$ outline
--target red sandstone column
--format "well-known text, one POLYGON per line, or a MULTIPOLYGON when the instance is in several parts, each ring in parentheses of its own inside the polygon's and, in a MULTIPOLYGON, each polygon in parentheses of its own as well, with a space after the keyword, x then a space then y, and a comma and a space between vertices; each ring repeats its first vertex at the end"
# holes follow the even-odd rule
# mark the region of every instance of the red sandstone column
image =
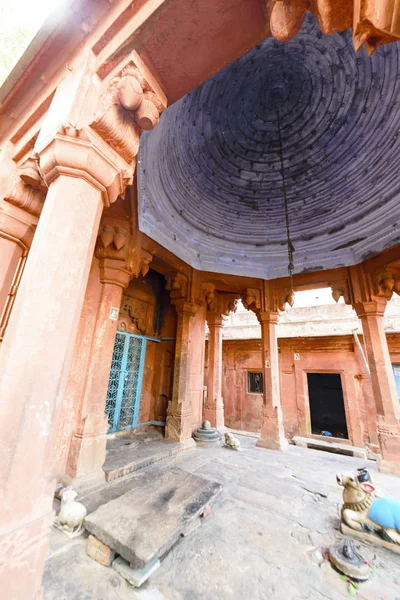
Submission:
POLYGON ((190 351, 189 347, 191 319, 197 313, 198 305, 184 300, 174 300, 177 313, 177 322, 173 386, 172 399, 169 403, 167 411, 167 420, 165 432, 165 438, 173 441, 184 442, 190 443, 192 434, 191 421, 192 414, 191 410, 190 389, 190 351))
POLYGON ((276 332, 276 326, 278 322, 279 313, 267 311, 258 313, 258 318, 261 326, 262 344, 263 378, 263 386, 264 384, 262 415, 261 436, 257 443, 260 447, 278 450, 287 450, 289 444, 285 438, 280 398, 278 347, 276 332))
POLYGON ((125 262, 111 259, 102 259, 100 263, 100 278, 102 285, 100 305, 96 321, 94 336, 91 347, 90 360, 77 429, 72 438, 66 472, 70 476, 76 478, 88 477, 97 478, 105 478, 102 468, 106 455, 106 435, 109 428, 105 408, 110 371, 118 321, 110 318, 110 312, 112 308, 120 308, 124 288, 128 285, 132 275, 130 271, 124 268, 125 262))
POLYGON ((49 189, 4 340, 0 358, 0 506, 0 549, 5 565, 0 576, 0 589, 10 598, 34 598, 39 588, 47 547, 48 528, 53 518, 52 505, 55 481, 48 471, 48 457, 54 450, 51 444, 51 430, 57 427, 56 416, 64 394, 98 228, 104 202, 113 202, 123 190, 119 169, 111 159, 86 142, 79 144, 67 136, 57 135, 42 151, 40 161, 49 189))
POLYGON ((219 314, 209 312, 207 315, 207 321, 209 328, 209 345, 208 376, 207 402, 204 413, 205 419, 209 421, 213 427, 219 428, 224 427, 224 408, 222 394, 222 331, 224 319, 219 314))
POLYGON ((38 586, 37 569, 39 574, 46 555, 48 527, 52 519, 52 502, 54 483, 45 471, 46 455, 50 450, 47 443, 56 402, 61 401, 82 306, 87 278, 103 205, 100 191, 84 180, 60 175, 51 185, 26 266, 24 275, 3 344, 0 365, 0 419, 1 461, 0 484, 1 496, 0 547, 8 551, 7 587, 1 587, 15 594, 7 597, 33 598, 38 586), (14 541, 25 536, 36 542, 25 553, 24 559, 18 554, 22 549, 14 541), (30 571, 34 576, 34 581, 30 581, 30 571), (52 244, 50 235, 56 238, 52 244))
POLYGON ((378 435, 382 459, 380 465, 380 470, 394 473, 400 475, 400 427, 399 420, 400 414, 399 405, 384 327, 383 317, 386 304, 386 298, 378 298, 374 301, 354 303, 354 307, 362 323, 366 352, 370 369, 372 388, 376 406, 378 435))

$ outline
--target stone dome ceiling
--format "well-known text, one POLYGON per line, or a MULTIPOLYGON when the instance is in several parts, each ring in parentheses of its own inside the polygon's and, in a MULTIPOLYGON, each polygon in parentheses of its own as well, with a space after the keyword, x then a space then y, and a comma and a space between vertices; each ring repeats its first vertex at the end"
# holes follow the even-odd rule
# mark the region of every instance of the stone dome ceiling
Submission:
POLYGON ((163 115, 158 126, 142 136, 139 163, 139 226, 141 230, 196 268, 211 271, 273 278, 287 275, 286 233, 275 94, 280 95, 279 109, 291 233, 294 246, 295 273, 353 264, 399 242, 398 222, 400 218, 400 94, 399 43, 379 48, 371 59, 364 51, 356 54, 353 49, 350 31, 329 36, 323 36, 311 14, 296 38, 286 44, 268 39, 170 107, 163 115))

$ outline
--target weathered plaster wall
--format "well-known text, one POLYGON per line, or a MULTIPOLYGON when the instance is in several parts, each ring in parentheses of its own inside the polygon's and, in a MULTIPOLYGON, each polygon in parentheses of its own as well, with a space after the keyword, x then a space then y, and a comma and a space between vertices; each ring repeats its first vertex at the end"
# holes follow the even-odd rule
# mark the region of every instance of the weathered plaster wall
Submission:
MULTIPOLYGON (((307 380, 307 372, 340 373, 350 440, 356 445, 364 445, 365 442, 376 443, 376 416, 371 387, 360 356, 352 336, 334 336, 278 339, 279 351, 281 398, 286 437, 291 438, 294 434, 308 435, 310 431, 310 423, 307 380)), ((223 392, 225 415, 225 423, 228 427, 256 432, 260 431, 261 419, 262 394, 249 394, 247 387, 247 372, 262 370, 260 339, 244 340, 224 340, 223 345, 223 392)), ((387 334, 392 363, 400 362, 400 334, 387 334)))

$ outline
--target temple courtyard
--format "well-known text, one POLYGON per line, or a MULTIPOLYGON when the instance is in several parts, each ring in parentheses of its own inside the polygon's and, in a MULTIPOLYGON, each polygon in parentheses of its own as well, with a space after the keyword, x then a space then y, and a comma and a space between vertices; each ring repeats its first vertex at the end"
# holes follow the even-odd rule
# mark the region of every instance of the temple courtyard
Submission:
MULTIPOLYGON (((342 536, 338 533, 343 490, 336 484, 336 474, 348 472, 367 465, 375 485, 389 496, 400 498, 398 477, 378 472, 375 462, 291 445, 287 453, 276 452, 256 447, 257 436, 240 435, 241 449, 236 452, 225 447, 197 448, 183 451, 103 485, 101 490, 86 490, 82 497, 90 513, 101 497, 102 504, 122 491, 135 488, 135 480, 143 474, 168 477, 168 472, 177 468, 220 484, 224 487, 213 503, 211 513, 202 520, 202 524, 180 540, 161 561, 161 566, 139 590, 132 587, 112 568, 100 565, 86 554, 87 534, 69 541, 59 530, 52 529, 43 583, 43 600, 129 600, 206 600, 210 599, 281 600, 335 600, 351 597, 347 584, 324 557, 326 549, 342 536)), ((366 583, 360 584, 356 597, 360 600, 398 600, 400 596, 400 555, 356 541, 356 547, 376 571, 366 583)), ((127 444, 126 460, 128 464, 133 449, 127 444)), ((115 462, 116 449, 114 444, 112 457, 115 462)))

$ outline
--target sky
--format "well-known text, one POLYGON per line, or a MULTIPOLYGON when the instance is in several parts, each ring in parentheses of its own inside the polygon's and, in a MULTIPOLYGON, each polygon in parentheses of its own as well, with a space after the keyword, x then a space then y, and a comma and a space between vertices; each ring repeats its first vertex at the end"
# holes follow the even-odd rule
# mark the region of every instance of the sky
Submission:
POLYGON ((0 76, 3 81, 15 65, 39 29, 51 12, 66 3, 69 0, 0 0, 0 63, 1 71, 0 76))

